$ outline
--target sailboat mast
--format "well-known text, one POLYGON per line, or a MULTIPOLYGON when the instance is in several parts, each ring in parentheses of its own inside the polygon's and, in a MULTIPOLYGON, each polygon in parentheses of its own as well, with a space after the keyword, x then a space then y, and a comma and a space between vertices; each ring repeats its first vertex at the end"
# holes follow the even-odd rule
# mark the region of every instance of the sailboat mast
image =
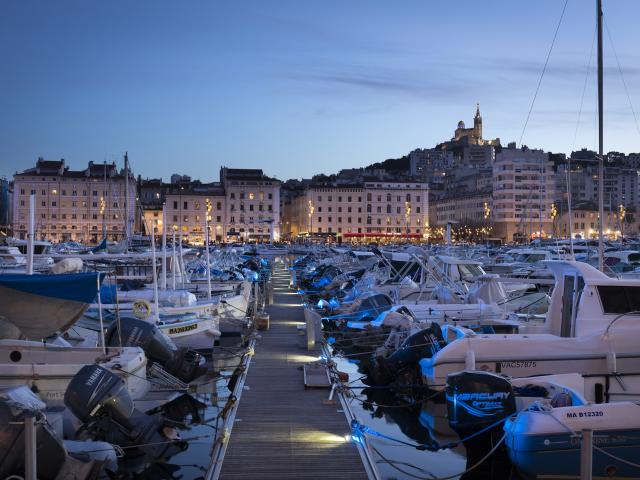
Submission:
POLYGON ((105 159, 103 166, 103 189, 102 204, 101 206, 103 215, 102 216, 102 229, 103 239, 107 240, 106 239, 106 227, 107 205, 107 165, 105 159))
POLYGON ((129 173, 128 152, 125 152, 124 158, 125 188, 124 206, 125 212, 124 218, 125 220, 125 245, 128 246, 130 236, 130 232, 129 230, 130 226, 129 219, 129 173))
POLYGON ((597 57, 598 106, 598 136, 599 140, 598 151, 598 179, 599 215, 598 263, 600 271, 604 271, 604 246, 603 235, 604 213, 604 168, 603 145, 603 48, 602 25, 602 0, 596 0, 597 12, 597 32, 598 36, 597 57))

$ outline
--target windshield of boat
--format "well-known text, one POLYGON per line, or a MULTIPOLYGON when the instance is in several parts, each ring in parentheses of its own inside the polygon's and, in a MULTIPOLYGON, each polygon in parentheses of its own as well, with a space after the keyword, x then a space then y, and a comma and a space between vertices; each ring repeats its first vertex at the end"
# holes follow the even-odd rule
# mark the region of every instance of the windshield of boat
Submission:
POLYGON ((615 286, 598 286, 597 288, 601 299, 603 310, 605 314, 619 314, 640 311, 640 286, 615 286))
POLYGON ((546 254, 540 253, 528 253, 526 254, 520 254, 515 257, 515 262, 530 263, 537 263, 538 261, 542 261, 546 259, 546 254))
POLYGON ((460 272, 461 278, 465 279, 470 278, 475 278, 484 274, 485 273, 480 265, 474 264, 459 264, 458 267, 460 272))
POLYGON ((640 253, 632 253, 628 255, 628 262, 640 262, 640 253))

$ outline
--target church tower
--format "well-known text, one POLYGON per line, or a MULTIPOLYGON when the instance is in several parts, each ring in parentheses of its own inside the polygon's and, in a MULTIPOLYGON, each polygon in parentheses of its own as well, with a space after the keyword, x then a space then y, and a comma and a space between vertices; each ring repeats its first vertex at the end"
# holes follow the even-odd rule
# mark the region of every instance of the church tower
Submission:
POLYGON ((474 136, 479 140, 483 139, 482 138, 482 119, 479 108, 479 102, 477 105, 476 113, 474 117, 474 136))

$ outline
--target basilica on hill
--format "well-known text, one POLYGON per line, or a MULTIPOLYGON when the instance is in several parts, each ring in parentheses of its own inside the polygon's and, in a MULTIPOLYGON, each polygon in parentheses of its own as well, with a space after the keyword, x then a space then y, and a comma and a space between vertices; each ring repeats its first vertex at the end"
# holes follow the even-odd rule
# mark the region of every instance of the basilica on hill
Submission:
POLYGON ((443 150, 455 150, 465 146, 478 145, 480 146, 487 145, 498 147, 500 146, 500 139, 486 140, 482 138, 482 117, 480 113, 479 104, 477 104, 476 112, 474 118, 474 123, 472 128, 466 128, 464 121, 459 121, 455 130, 454 136, 449 142, 445 142, 439 145, 439 148, 443 150))

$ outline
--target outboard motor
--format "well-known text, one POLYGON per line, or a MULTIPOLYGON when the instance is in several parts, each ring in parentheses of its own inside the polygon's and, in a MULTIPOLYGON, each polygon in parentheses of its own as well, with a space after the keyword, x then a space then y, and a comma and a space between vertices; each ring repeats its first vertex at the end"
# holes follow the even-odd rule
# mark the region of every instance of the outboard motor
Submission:
POLYGON ((171 339, 166 336, 154 324, 135 318, 121 318, 120 323, 121 332, 118 332, 118 322, 113 323, 106 335, 106 341, 109 346, 119 346, 121 338, 123 346, 141 347, 149 360, 159 364, 170 374, 187 383, 192 381, 205 373, 204 360, 200 354, 188 348, 177 348, 171 339))
MULTIPOLYGON (((479 371, 463 371, 447 375, 446 399, 450 426, 462 437, 477 432, 498 422, 502 419, 512 415, 516 412, 516 403, 513 388, 508 379, 495 373, 479 371)), ((500 429, 502 424, 498 424, 495 428, 500 429)))
MULTIPOLYGON (((0 478, 25 477, 25 429, 24 422, 28 415, 36 416, 35 428, 37 456, 36 460, 37 478, 44 480, 53 480, 57 478, 72 478, 76 480, 91 479, 97 478, 103 463, 109 455, 103 455, 101 460, 90 459, 83 461, 70 456, 62 441, 57 435, 54 429, 47 421, 43 412, 46 406, 27 386, 19 386, 3 390, 0 394, 0 444, 3 448, 0 454, 0 478)), ((106 452, 110 447, 100 443, 99 448, 106 452)), ((115 458, 115 452, 111 448, 112 457, 115 458)), ((92 446, 84 448, 91 450, 92 446)))
POLYGON ((419 361, 424 358, 430 358, 446 345, 440 326, 436 323, 432 322, 431 326, 407 337, 399 347, 391 354, 387 357, 379 356, 374 360, 370 377, 376 385, 385 385, 391 383, 400 373, 407 372, 412 366, 417 366, 419 361))
MULTIPOLYGON (((136 450, 140 451, 155 460, 164 459, 186 449, 186 443, 166 438, 163 429, 166 425, 162 416, 158 414, 148 415, 136 409, 122 379, 110 371, 95 364, 82 367, 68 385, 64 398, 65 405, 84 424, 80 432, 84 436, 122 446, 137 446, 136 450)), ((126 449, 127 454, 133 449, 126 449)))

